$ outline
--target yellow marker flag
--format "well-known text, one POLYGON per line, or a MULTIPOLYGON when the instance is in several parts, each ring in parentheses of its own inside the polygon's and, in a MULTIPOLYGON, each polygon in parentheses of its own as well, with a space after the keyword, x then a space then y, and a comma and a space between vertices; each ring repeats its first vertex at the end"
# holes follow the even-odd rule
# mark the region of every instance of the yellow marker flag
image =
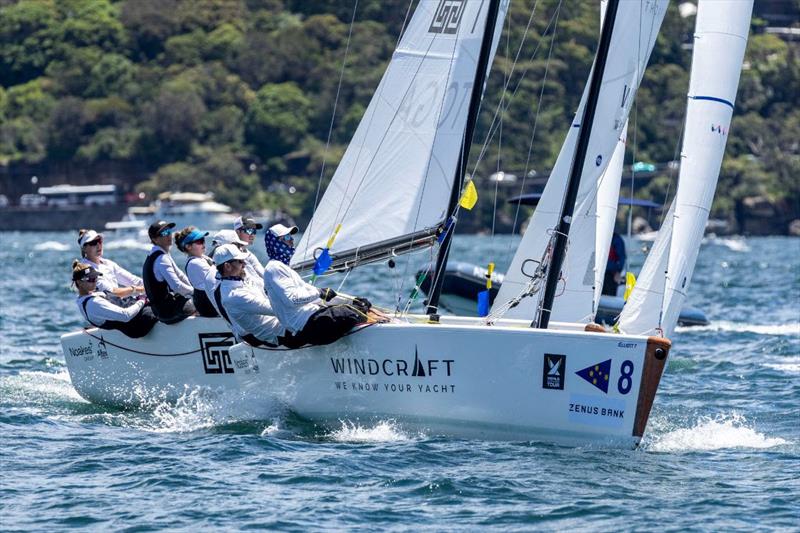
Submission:
POLYGON ((478 194, 475 186, 472 180, 469 180, 466 185, 459 201, 459 205, 465 209, 470 210, 475 206, 478 200, 478 194))
POLYGON ((625 301, 627 301, 635 285, 636 281, 635 275, 630 272, 626 272, 626 285, 623 297, 625 301))
POLYGON ((486 289, 491 289, 492 287, 492 276, 495 266, 496 265, 492 262, 488 263, 487 273, 486 289))

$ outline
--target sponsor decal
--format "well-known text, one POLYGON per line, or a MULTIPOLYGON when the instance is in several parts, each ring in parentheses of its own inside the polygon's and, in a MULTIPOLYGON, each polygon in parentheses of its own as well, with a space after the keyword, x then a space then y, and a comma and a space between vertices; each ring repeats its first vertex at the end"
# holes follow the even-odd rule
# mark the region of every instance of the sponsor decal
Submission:
POLYGON ((94 354, 93 348, 91 344, 84 346, 79 346, 75 348, 68 347, 68 350, 71 356, 80 357, 91 356, 95 355, 94 354))
POLYGON ((618 347, 622 348, 626 348, 630 349, 638 347, 638 343, 624 342, 618 342, 618 347))
POLYGON ((101 334, 101 339, 99 345, 98 344, 97 354, 100 359, 108 359, 108 354, 106 344, 101 334))
POLYGON ((227 374, 234 373, 234 366, 231 360, 229 349, 233 344, 233 336, 229 333, 202 333, 198 335, 201 350, 204 369, 206 374, 227 374))
POLYGON ((356 378, 334 381, 335 390, 347 391, 397 393, 454 393, 455 386, 450 379, 454 371, 454 359, 434 359, 420 358, 416 345, 413 362, 407 359, 390 357, 384 358, 366 358, 330 357, 331 369, 335 376, 352 376, 356 378), (402 378, 416 378, 408 381, 402 378), (379 382, 369 378, 374 376, 379 382))
POLYGON ((569 403, 568 414, 568 421, 586 425, 617 428, 622 427, 625 421, 625 404, 624 400, 599 396, 578 394, 571 394, 569 403))
POLYGON ((556 354, 550 354, 544 353, 543 376, 542 388, 549 389, 564 390, 566 359, 566 355, 556 354))
POLYGON ((576 374, 602 391, 607 394, 608 392, 608 386, 612 360, 609 359, 602 362, 594 364, 576 372, 576 374))
POLYGON ((456 34, 461 21, 466 2, 466 0, 440 0, 439 4, 434 13, 433 19, 429 28, 429 33, 444 34, 456 34))
POLYGON ((598 168, 602 163, 602 159, 603 161, 602 155, 598 155, 596 158, 595 163, 598 168))

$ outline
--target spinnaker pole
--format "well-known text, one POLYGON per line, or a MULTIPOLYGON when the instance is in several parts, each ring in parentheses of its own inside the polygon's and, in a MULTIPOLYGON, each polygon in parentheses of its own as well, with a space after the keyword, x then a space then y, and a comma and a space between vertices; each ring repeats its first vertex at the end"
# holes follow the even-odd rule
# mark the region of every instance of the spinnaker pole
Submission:
POLYGON ((455 212, 466 171, 468 159, 486 80, 488 65, 493 45, 495 29, 500 6, 503 0, 490 0, 487 10, 486 21, 474 82, 472 90, 463 140, 463 144, 454 176, 447 212, 448 217, 444 222, 444 234, 441 241, 433 274, 433 282, 427 303, 426 314, 432 315, 438 313, 438 304, 444 281, 444 272, 447 262, 452 238, 455 228, 455 220, 449 219, 455 212))
POLYGON ((589 92, 580 125, 580 129, 575 153, 570 170, 567 188, 556 231, 551 259, 549 263, 545 288, 538 318, 531 323, 531 327, 536 327, 544 329, 548 327, 557 285, 561 275, 561 268, 564 260, 571 223, 586 157, 599 95, 619 4, 619 0, 609 0, 607 6, 595 63, 589 84, 589 92))

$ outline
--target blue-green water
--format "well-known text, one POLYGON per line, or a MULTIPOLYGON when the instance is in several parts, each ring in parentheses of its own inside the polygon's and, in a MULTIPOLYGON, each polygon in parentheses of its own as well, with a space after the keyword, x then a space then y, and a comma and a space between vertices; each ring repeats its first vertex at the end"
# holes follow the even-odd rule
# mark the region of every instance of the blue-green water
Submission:
MULTIPOLYGON (((259 420, 236 420, 233 409, 188 393, 178 405, 158 404, 145 411, 115 411, 84 402, 71 387, 58 336, 82 326, 68 281, 69 265, 77 250, 72 234, 5 233, 0 240, 0 528, 53 530, 87 526, 99 530, 283 528, 287 529, 511 529, 654 530, 800 529, 800 239, 770 238, 710 242, 702 249, 689 300, 713 320, 709 327, 679 330, 642 447, 634 451, 560 447, 533 442, 481 442, 408 432, 390 420, 366 428, 345 423, 336 431, 322 430, 287 413, 259 420)), ((397 290, 409 291, 415 266, 428 258, 421 253, 408 268, 402 260, 393 271, 375 267, 351 274, 346 287, 389 306, 397 290)), ((454 258, 479 263, 506 262, 513 238, 463 237, 456 240, 454 258)), ((138 271, 144 250, 110 242, 105 255, 138 271)))

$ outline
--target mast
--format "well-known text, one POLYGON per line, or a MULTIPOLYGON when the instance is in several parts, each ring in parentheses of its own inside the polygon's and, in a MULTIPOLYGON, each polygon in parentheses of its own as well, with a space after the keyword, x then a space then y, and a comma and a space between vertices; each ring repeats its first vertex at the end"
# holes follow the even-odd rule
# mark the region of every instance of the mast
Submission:
POLYGON ((486 22, 468 112, 463 145, 453 179, 451 193, 446 213, 447 217, 444 222, 444 233, 438 253, 433 276, 433 283, 427 303, 426 313, 432 315, 437 313, 439 300, 443 285, 445 268, 448 260, 450 246, 455 227, 455 219, 451 222, 450 218, 455 211, 466 170, 470 150, 478 113, 480 106, 493 43, 495 29, 500 6, 502 0, 490 0, 487 11, 486 22))
POLYGON ((594 69, 591 76, 589 93, 581 122, 575 155, 570 170, 569 179, 557 229, 552 257, 548 268, 545 289, 538 320, 531 323, 531 327, 546 329, 549 323, 556 289, 560 276, 575 205, 585 161, 600 90, 618 8, 619 0, 609 0, 605 15, 594 69))

